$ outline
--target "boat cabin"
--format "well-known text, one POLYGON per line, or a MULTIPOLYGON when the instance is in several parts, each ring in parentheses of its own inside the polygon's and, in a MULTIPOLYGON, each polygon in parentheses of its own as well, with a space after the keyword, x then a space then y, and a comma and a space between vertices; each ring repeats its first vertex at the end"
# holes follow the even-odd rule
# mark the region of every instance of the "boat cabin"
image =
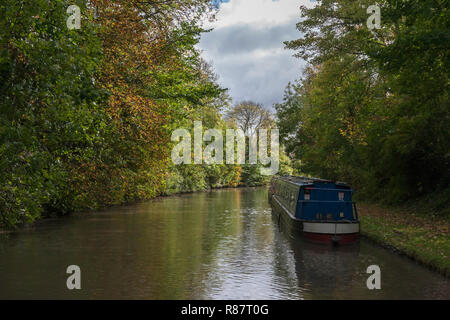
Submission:
POLYGON ((284 176, 282 177, 274 177, 271 182, 270 189, 270 193, 276 196, 277 199, 292 218, 301 220, 318 221, 358 221, 358 216, 356 206, 352 199, 353 190, 346 183, 320 179, 303 177, 284 176))

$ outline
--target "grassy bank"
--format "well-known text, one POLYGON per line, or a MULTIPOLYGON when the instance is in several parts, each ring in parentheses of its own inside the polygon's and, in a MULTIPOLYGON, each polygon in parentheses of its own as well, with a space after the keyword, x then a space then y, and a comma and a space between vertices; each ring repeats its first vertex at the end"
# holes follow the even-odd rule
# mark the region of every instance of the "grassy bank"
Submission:
POLYGON ((422 208, 400 207, 387 207, 376 204, 362 202, 358 204, 358 210, 361 223, 361 234, 366 237, 384 246, 406 255, 448 277, 450 276, 450 222, 447 216, 426 214, 422 208))

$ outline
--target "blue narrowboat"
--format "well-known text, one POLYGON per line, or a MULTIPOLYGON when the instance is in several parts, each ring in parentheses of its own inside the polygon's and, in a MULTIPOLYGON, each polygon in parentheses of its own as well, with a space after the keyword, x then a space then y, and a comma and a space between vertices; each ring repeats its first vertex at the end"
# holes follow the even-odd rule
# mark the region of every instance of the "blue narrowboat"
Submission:
POLYGON ((315 178, 288 176, 274 176, 271 181, 269 188, 269 201, 272 207, 274 213, 278 216, 278 220, 288 223, 294 230, 302 233, 304 237, 316 242, 324 242, 338 244, 343 244, 352 243, 358 240, 359 236, 360 226, 355 202, 352 201, 353 190, 346 183, 315 178))

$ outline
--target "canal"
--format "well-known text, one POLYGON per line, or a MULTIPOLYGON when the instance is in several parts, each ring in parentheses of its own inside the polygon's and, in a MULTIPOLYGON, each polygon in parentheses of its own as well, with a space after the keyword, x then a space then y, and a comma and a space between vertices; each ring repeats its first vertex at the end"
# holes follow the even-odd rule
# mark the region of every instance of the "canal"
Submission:
POLYGON ((405 258, 364 240, 354 245, 343 247, 332 247, 308 243, 298 237, 289 235, 272 215, 265 188, 221 190, 156 199, 148 202, 41 222, 31 229, 14 234, 0 235, 0 299, 30 299, 352 299, 450 299, 449 280, 405 258), (66 286, 66 267, 77 264, 81 270, 81 290, 68 290, 66 286), (381 290, 367 290, 367 267, 375 264, 381 268, 381 290))

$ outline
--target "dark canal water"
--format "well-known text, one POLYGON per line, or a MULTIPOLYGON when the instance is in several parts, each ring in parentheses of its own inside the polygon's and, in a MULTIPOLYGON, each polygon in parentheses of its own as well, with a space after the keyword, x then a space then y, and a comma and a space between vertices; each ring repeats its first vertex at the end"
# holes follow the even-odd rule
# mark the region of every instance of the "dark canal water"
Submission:
POLYGON ((308 243, 297 237, 290 237, 272 216, 267 200, 267 192, 265 188, 224 190, 165 198, 130 206, 120 207, 94 213, 74 215, 70 217, 43 222, 31 230, 11 235, 0 235, 0 298, 51 299, 318 299, 407 299, 450 299, 449 280, 407 259, 363 240, 355 245, 336 248, 308 243), (66 286, 66 267, 77 264, 81 269, 81 290, 68 290, 66 286), (381 268, 381 290, 367 290, 367 267, 374 264, 381 268))

